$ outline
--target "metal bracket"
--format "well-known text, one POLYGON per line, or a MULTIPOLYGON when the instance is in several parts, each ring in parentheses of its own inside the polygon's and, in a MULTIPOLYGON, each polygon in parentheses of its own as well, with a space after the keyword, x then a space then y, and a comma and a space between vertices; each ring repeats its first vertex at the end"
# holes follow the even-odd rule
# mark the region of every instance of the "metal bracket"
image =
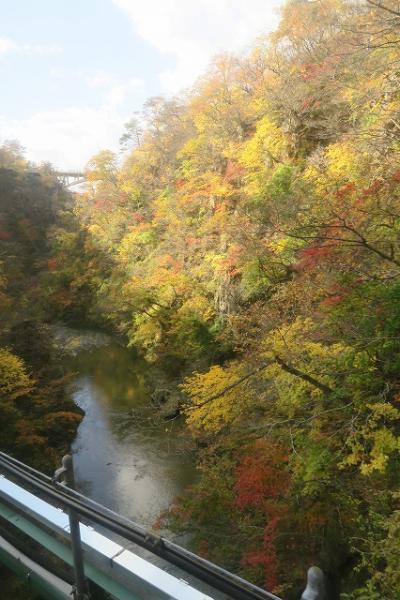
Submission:
POLYGON ((316 566, 312 566, 308 571, 307 578, 307 586, 301 597, 301 600, 326 600, 326 594, 325 577, 323 572, 320 568, 316 566))
POLYGON ((73 467, 72 456, 68 454, 68 455, 63 456, 62 461, 62 466, 55 471, 52 480, 55 483, 61 483, 70 487, 74 490, 74 485, 71 485, 71 473, 73 475, 73 467))

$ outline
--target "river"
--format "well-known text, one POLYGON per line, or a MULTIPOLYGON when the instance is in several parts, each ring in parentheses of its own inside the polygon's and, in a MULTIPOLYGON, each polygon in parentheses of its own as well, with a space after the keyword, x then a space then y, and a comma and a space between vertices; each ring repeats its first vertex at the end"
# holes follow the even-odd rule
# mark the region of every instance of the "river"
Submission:
POLYGON ((190 456, 182 452, 178 434, 181 427, 179 420, 167 422, 157 419, 153 409, 149 410, 149 399, 145 384, 146 363, 107 335, 89 331, 76 331, 61 326, 56 333, 56 345, 62 349, 69 371, 75 373, 70 389, 73 400, 85 413, 72 446, 77 489, 107 507, 147 527, 151 527, 161 512, 167 508, 175 496, 183 492, 185 487, 194 481, 195 475, 194 465, 190 456))
MULTIPOLYGON (((72 446, 76 484, 78 490, 96 501, 147 528, 151 528, 161 513, 166 510, 175 496, 182 493, 196 478, 195 464, 192 456, 182 450, 183 445, 179 435, 183 426, 179 419, 167 422, 158 418, 152 407, 145 382, 150 373, 149 366, 108 335, 92 331, 82 331, 60 326, 55 329, 55 346, 62 352, 65 365, 73 377, 69 391, 73 400, 85 413, 72 446)), ((132 543, 130 547, 136 553, 178 577, 184 579, 216 600, 229 600, 226 596, 132 543)), ((189 539, 186 535, 177 542, 190 546, 189 539)), ((161 533, 171 538, 171 533, 163 529, 161 533)))

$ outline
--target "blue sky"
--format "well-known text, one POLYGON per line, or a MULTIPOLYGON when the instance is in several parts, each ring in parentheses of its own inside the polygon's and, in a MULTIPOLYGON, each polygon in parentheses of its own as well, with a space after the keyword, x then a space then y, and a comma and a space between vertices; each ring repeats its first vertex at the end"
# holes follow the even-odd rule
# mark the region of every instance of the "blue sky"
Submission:
POLYGON ((50 161, 60 168, 82 168, 93 154, 104 148, 117 149, 123 125, 135 110, 139 110, 147 98, 156 95, 171 95, 192 84, 205 70, 212 56, 220 51, 242 51, 258 36, 272 30, 277 22, 276 8, 283 0, 0 0, 0 75, 2 86, 0 109, 0 141, 17 138, 26 149, 27 157, 38 162, 50 161))

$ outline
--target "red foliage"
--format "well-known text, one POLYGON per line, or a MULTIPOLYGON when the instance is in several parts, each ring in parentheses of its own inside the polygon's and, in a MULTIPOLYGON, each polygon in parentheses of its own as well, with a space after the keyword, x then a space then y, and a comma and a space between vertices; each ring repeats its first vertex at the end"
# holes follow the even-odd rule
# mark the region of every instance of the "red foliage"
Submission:
POLYGON ((261 443, 251 449, 251 453, 243 457, 236 469, 236 477, 235 490, 236 496, 235 503, 240 509, 253 508, 260 508, 267 511, 267 502, 277 496, 282 496, 287 491, 289 482, 288 475, 286 468, 288 458, 287 454, 283 448, 275 444, 265 442, 261 443))
POLYGON ((229 275, 231 279, 234 279, 240 276, 241 276, 242 272, 241 269, 237 268, 231 268, 229 271, 229 275))
POLYGON ((328 245, 324 244, 311 246, 300 251, 298 254, 300 260, 297 266, 298 269, 308 269, 316 267, 319 261, 327 257, 331 254, 333 244, 331 243, 328 245))
POLYGON ((396 182, 400 182, 400 170, 398 170, 392 175, 392 179, 396 182))
POLYGON ((239 245, 235 245, 230 248, 226 257, 220 260, 220 270, 225 272, 233 279, 241 275, 242 271, 238 264, 243 250, 239 245))
POLYGON ((9 240, 12 236, 11 232, 4 230, 0 230, 0 240, 9 240))
POLYGON ((257 547, 245 552, 242 557, 242 564, 257 567, 262 567, 264 571, 266 588, 271 590, 277 586, 278 574, 278 560, 276 548, 277 533, 281 521, 287 514, 288 510, 284 498, 290 486, 290 476, 287 468, 288 458, 288 453, 283 446, 265 440, 261 440, 248 449, 248 453, 241 460, 236 469, 236 480, 234 489, 236 496, 234 501, 239 510, 256 509, 262 513, 266 523, 262 539, 257 547))
POLYGON ((137 212, 133 212, 132 215, 133 220, 137 223, 141 223, 145 220, 143 215, 141 213, 137 212))
POLYGON ((329 294, 325 299, 321 301, 320 305, 328 307, 337 305, 337 304, 346 299, 353 289, 366 282, 364 276, 359 276, 355 278, 351 282, 347 282, 345 286, 339 283, 330 287, 331 288, 326 290, 326 293, 329 294))
POLYGON ((182 188, 185 184, 185 180, 183 179, 179 179, 175 181, 175 185, 176 189, 178 189, 182 188))
POLYGON ((363 189, 362 193, 364 197, 367 196, 372 195, 380 191, 384 184, 380 181, 376 180, 367 188, 363 189))
POLYGON ((182 271, 183 265, 181 261, 176 260, 173 268, 173 272, 176 274, 180 273, 182 271))
POLYGON ((245 174, 245 169, 240 165, 230 160, 229 160, 226 167, 225 174, 225 180, 231 183, 239 183, 241 178, 245 174))
POLYGON ((335 296, 330 296, 325 299, 321 302, 321 305, 326 306, 331 306, 335 305, 344 299, 344 296, 342 295, 333 295, 335 296))
POLYGON ((93 204, 93 208, 96 209, 103 210, 107 210, 113 208, 113 203, 110 199, 106 198, 98 198, 93 204))
POLYGON ((168 514, 165 510, 164 512, 160 513, 155 520, 152 525, 152 530, 156 531, 160 530, 165 524, 168 514))
POLYGON ((188 246, 193 246, 197 244, 198 243, 198 239, 197 238, 192 236, 188 236, 187 238, 186 236, 186 242, 188 246))
POLYGON ((157 258, 157 262, 159 267, 163 269, 171 270, 174 273, 180 273, 182 270, 182 262, 178 260, 176 260, 173 256, 169 255, 164 255, 157 258))
POLYGON ((336 192, 336 196, 339 198, 343 198, 348 195, 352 193, 356 188, 355 184, 351 182, 349 182, 336 192))
POLYGON ((258 550, 248 552, 243 555, 241 561, 243 565, 248 565, 254 567, 260 566, 264 569, 265 583, 265 588, 268 590, 274 590, 278 583, 278 561, 275 546, 277 530, 280 518, 274 518, 269 521, 264 530, 262 545, 262 548, 258 550))
POLYGON ((56 257, 52 257, 54 258, 50 258, 47 262, 47 266, 50 271, 52 271, 56 269, 58 265, 58 262, 56 257))
POLYGON ((175 264, 175 259, 170 255, 164 255, 159 257, 158 258, 158 263, 160 267, 168 268, 172 268, 175 264))
POLYGON ((317 78, 326 72, 326 68, 323 64, 317 63, 310 63, 302 66, 300 71, 301 77, 304 81, 309 81, 313 80, 317 78))
POLYGON ((307 110, 311 108, 311 107, 315 105, 315 98, 311 97, 309 97, 304 100, 302 104, 302 110, 306 111, 307 110))
POLYGON ((359 207, 365 204, 365 199, 362 197, 360 197, 355 200, 354 205, 357 207, 359 207))

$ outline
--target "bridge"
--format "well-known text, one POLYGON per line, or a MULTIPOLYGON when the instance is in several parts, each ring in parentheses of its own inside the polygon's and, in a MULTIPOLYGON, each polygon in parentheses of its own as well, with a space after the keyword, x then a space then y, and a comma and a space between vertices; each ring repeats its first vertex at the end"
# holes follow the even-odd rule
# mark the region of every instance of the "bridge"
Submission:
POLYGON ((86 178, 84 173, 79 171, 56 171, 55 174, 59 180, 64 186, 68 187, 72 187, 85 182, 86 178))
MULTIPOLYGON (((98 599, 102 589, 105 597, 120 600, 282 600, 275 595, 261 589, 164 538, 160 537, 75 491, 72 458, 68 455, 64 457, 62 465, 51 478, 0 451, 0 561, 23 579, 46 600, 91 600, 93 592, 98 599)), ((317 566, 309 570, 307 587, 302 596, 302 600, 325 600, 324 575, 317 566)))

